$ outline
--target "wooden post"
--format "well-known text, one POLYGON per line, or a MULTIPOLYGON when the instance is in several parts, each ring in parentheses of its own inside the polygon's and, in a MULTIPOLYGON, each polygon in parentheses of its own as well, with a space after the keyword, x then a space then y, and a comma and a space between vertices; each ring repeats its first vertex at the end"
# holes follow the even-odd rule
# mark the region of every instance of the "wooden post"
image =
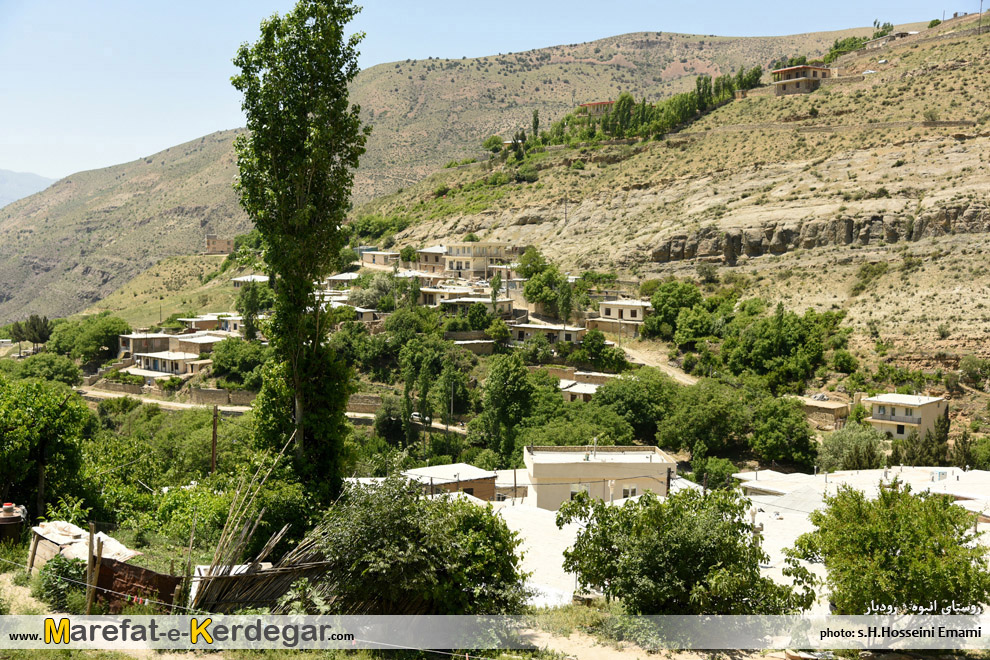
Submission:
POLYGON ((212 439, 211 458, 211 474, 214 474, 216 469, 217 455, 217 436, 218 414, 218 409, 217 405, 214 405, 213 414, 212 439))
POLYGON ((86 603, 86 616, 90 615, 95 596, 97 586, 98 582, 103 554, 103 539, 97 539, 97 555, 92 577, 92 585, 89 590, 86 603))
POLYGON ((86 577, 86 591, 87 613, 89 609, 89 603, 92 601, 94 564, 93 561, 95 528, 95 524, 91 521, 89 524, 89 532, 86 577))
POLYGON ((32 572, 39 541, 39 535, 32 528, 32 535, 30 547, 27 571, 29 576, 32 572))

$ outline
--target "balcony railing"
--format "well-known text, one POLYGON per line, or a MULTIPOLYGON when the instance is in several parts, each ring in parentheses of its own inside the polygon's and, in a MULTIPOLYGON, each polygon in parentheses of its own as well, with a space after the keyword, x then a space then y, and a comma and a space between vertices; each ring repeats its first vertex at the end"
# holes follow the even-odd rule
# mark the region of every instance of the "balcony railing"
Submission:
POLYGON ((915 424, 915 425, 920 424, 921 420, 920 417, 914 416, 909 416, 886 414, 874 414, 869 418, 872 420, 894 422, 898 423, 915 424))

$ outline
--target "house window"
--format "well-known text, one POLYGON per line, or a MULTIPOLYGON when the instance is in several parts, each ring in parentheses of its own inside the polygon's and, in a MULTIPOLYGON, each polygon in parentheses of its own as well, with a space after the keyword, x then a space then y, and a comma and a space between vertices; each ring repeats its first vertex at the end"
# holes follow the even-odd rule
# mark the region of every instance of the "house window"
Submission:
POLYGON ((881 415, 885 415, 886 413, 886 408, 884 405, 880 405, 879 407, 878 405, 878 414, 881 415))
POLYGON ((500 502, 505 501, 507 498, 505 494, 503 493, 497 493, 496 492, 495 501, 500 502))
POLYGON ((905 408, 905 416, 909 417, 913 417, 913 409, 911 408, 905 408))
POLYGON ((904 434, 904 425, 897 425, 896 428, 896 435, 900 436, 904 434))
POLYGON ((637 314, 636 310, 634 309, 632 310, 630 310, 630 318, 636 318, 637 314))
POLYGON ((472 487, 470 488, 463 488, 462 491, 463 492, 468 495, 474 495, 474 488, 472 487))
POLYGON ((605 316, 611 316, 611 308, 605 308, 605 316))
POLYGON ((625 498, 633 497, 637 496, 637 485, 627 485, 629 484, 623 486, 622 493, 622 497, 625 498))
POLYGON ((567 342, 571 342, 572 341, 571 334, 567 333, 565 333, 565 339, 563 339, 567 342))
POLYGON ((587 484, 575 483, 577 484, 571 484, 570 489, 570 499, 574 499, 577 494, 581 492, 588 493, 589 491, 589 485, 587 484))

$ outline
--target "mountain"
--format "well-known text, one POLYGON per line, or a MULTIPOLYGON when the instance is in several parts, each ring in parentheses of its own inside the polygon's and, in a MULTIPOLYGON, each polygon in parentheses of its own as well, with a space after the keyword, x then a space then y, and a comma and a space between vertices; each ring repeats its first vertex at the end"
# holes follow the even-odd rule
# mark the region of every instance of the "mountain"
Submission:
POLYGON ((626 144, 551 147, 528 158, 538 172, 537 182, 514 182, 515 166, 492 161, 439 170, 420 183, 357 207, 354 214, 406 218, 411 226, 394 237, 396 245, 427 245, 475 234, 481 238, 537 246, 575 275, 586 269, 613 270, 626 280, 693 274, 698 263, 708 262, 770 299, 794 308, 844 309, 869 342, 899 341, 919 355, 950 357, 962 350, 988 354, 986 301, 990 286, 986 257, 990 249, 990 37, 975 35, 975 17, 895 41, 885 49, 847 54, 836 63, 847 75, 813 93, 777 97, 762 89, 713 111, 666 139, 626 144))
MULTIPOLYGON (((484 136, 530 125, 533 110, 538 110, 545 126, 580 102, 616 97, 620 90, 655 99, 688 88, 697 74, 729 72, 742 66, 765 65, 782 55, 823 53, 835 39, 872 33, 870 27, 850 30, 779 37, 739 38, 652 32, 623 35, 588 43, 557 46, 520 53, 459 60, 428 59, 379 65, 361 72, 353 84, 353 98, 374 128, 355 180, 355 201, 360 203, 414 184, 449 161, 475 155, 484 136)), ((84 309, 165 256, 200 252, 206 230, 229 235, 247 230, 248 223, 230 186, 237 173, 231 143, 236 131, 226 131, 203 137, 131 163, 71 175, 40 193, 0 209, 0 324, 35 312, 59 317, 84 309)))
POLYGON ((20 199, 44 190, 56 180, 29 173, 23 173, 0 169, 0 208, 20 199))

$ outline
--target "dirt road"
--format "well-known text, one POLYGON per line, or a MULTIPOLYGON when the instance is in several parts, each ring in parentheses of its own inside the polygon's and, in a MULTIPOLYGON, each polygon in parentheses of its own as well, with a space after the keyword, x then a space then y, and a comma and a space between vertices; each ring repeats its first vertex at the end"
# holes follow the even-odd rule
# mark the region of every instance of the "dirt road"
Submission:
POLYGON ((699 381, 696 377, 689 375, 670 363, 665 353, 662 345, 651 342, 640 341, 623 342, 622 348, 632 361, 658 368, 666 373, 679 383, 685 385, 693 385, 699 381))

